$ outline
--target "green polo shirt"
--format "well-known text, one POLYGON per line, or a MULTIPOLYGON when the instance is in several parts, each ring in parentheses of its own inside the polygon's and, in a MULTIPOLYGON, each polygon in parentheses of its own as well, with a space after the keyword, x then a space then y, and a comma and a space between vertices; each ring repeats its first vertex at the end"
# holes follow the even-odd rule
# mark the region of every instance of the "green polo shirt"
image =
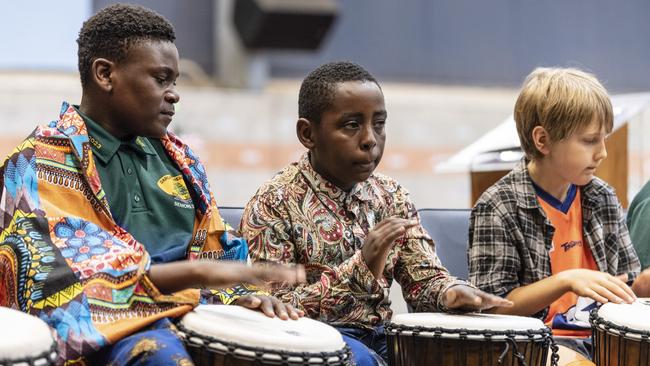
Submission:
POLYGON ((167 154, 159 139, 139 137, 126 141, 122 141, 112 135, 91 119, 79 112, 86 124, 97 169, 114 220, 143 244, 152 257, 153 262, 168 262, 183 258, 192 235, 195 216, 195 210, 192 198, 180 170, 167 154))

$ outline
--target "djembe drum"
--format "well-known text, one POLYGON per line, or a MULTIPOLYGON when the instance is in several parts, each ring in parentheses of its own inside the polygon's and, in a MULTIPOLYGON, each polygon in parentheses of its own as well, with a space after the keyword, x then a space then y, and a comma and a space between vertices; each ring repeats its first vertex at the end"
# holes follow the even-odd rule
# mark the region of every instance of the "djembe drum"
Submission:
POLYGON ((26 365, 35 366, 54 365, 57 356, 56 345, 51 328, 42 320, 34 316, 12 309, 4 307, 0 307, 0 323, 2 330, 0 333, 0 366, 11 366, 26 365))
POLYGON ((620 304, 608 303, 592 311, 590 317, 594 346, 594 361, 599 366, 645 366, 650 365, 650 299, 639 299, 631 304, 620 304))
POLYGON ((438 313, 413 313, 395 315, 385 328, 388 339, 389 355, 392 365, 437 365, 441 366, 472 365, 488 366, 493 365, 514 365, 519 366, 546 365, 549 348, 553 345, 553 361, 557 363, 556 348, 552 339, 551 330, 538 319, 526 317, 483 314, 454 315, 438 313))
POLYGON ((278 318, 270 318, 259 312, 233 305, 200 305, 190 313, 186 314, 178 325, 179 331, 193 360, 198 366, 246 365, 347 365, 352 359, 350 351, 337 330, 329 325, 307 318, 296 320, 282 320, 278 318))

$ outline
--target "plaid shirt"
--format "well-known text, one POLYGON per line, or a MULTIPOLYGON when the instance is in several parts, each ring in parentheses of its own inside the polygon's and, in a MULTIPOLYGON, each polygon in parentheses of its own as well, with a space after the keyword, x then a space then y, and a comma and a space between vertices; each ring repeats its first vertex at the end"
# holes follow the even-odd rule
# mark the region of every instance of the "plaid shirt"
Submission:
POLYGON ((441 264, 434 250, 434 243, 420 224, 409 229, 390 252, 382 278, 376 279, 368 268, 361 254, 361 249, 368 232, 381 221, 392 216, 419 220, 419 216, 406 190, 391 178, 375 173, 366 181, 356 184, 350 192, 340 190, 313 170, 306 153, 299 162, 291 164, 259 189, 246 207, 241 225, 243 234, 249 242, 251 257, 254 261, 267 261, 304 264, 307 274, 307 284, 276 290, 276 296, 305 310, 308 316, 331 324, 364 327, 377 326, 392 316, 387 292, 394 278, 402 285, 405 299, 416 311, 441 311, 441 295, 447 287, 460 283, 441 264))
MULTIPOLYGON (((469 233, 469 259, 470 281, 484 291, 505 297, 513 289, 539 281, 551 275, 549 251, 552 247, 554 229, 538 202, 536 194, 525 162, 523 159, 513 170, 483 193, 472 211, 469 233)), ((581 187, 583 218, 583 234, 585 243, 589 246, 600 271, 613 275, 628 274, 630 279, 636 278, 640 271, 640 263, 632 246, 622 209, 613 189, 599 178, 594 178, 590 183, 581 187)), ((544 317, 547 311, 543 311, 536 316, 544 317)))

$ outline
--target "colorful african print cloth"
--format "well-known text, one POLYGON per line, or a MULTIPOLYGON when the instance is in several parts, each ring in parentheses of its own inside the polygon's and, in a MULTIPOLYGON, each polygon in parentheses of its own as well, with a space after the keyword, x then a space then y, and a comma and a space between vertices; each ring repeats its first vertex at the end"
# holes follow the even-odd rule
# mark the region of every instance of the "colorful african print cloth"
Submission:
POLYGON ((93 365, 121 366, 125 365, 132 366, 159 366, 163 365, 176 366, 193 366, 194 364, 183 343, 177 334, 177 329, 166 317, 137 333, 122 339, 111 346, 105 347, 100 351, 89 358, 89 363, 93 365))
MULTIPOLYGON (((18 309, 41 318, 54 329, 59 346, 60 361, 84 363, 86 357, 106 345, 114 343, 163 318, 183 315, 199 303, 230 303, 239 296, 255 291, 246 286, 225 290, 188 290, 170 295, 162 295, 146 276, 152 260, 143 245, 114 222, 96 168, 85 124, 73 107, 64 102, 58 121, 39 127, 11 153, 1 168, 2 193, 0 206, 0 305, 18 309)), ((167 153, 178 165, 195 196, 196 218, 192 240, 188 244, 186 258, 246 259, 245 241, 234 237, 220 216, 208 184, 204 167, 190 149, 172 133, 161 139, 167 153)))
POLYGON ((291 164, 260 188, 245 209, 241 225, 242 234, 248 241, 252 260, 304 264, 307 274, 307 284, 277 289, 276 296, 305 310, 308 317, 339 326, 352 326, 370 329, 390 319, 392 314, 388 291, 394 278, 401 284, 406 302, 416 311, 442 311, 442 295, 447 288, 463 282, 450 275, 442 265, 434 250, 434 242, 419 223, 419 215, 406 190, 393 179, 375 172, 366 181, 356 184, 349 193, 341 190, 312 169, 307 153, 299 162, 291 164), (390 217, 398 217, 418 221, 418 225, 407 230, 389 253, 386 266, 381 278, 375 278, 364 261, 361 251, 365 238, 375 225, 390 217))

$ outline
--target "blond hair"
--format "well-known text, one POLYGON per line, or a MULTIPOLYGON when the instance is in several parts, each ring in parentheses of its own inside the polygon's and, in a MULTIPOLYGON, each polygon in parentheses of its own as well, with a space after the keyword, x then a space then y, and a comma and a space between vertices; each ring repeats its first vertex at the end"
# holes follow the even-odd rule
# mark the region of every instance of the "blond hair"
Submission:
POLYGON ((600 123, 600 128, 605 127, 607 133, 611 132, 613 125, 613 112, 611 102, 606 90, 594 75, 574 68, 537 68, 526 77, 515 105, 514 117, 522 149, 529 159, 538 159, 544 157, 536 147, 532 137, 533 129, 537 126, 542 126, 548 133, 552 142, 557 142, 569 137, 575 132, 586 127, 595 119, 600 123))

